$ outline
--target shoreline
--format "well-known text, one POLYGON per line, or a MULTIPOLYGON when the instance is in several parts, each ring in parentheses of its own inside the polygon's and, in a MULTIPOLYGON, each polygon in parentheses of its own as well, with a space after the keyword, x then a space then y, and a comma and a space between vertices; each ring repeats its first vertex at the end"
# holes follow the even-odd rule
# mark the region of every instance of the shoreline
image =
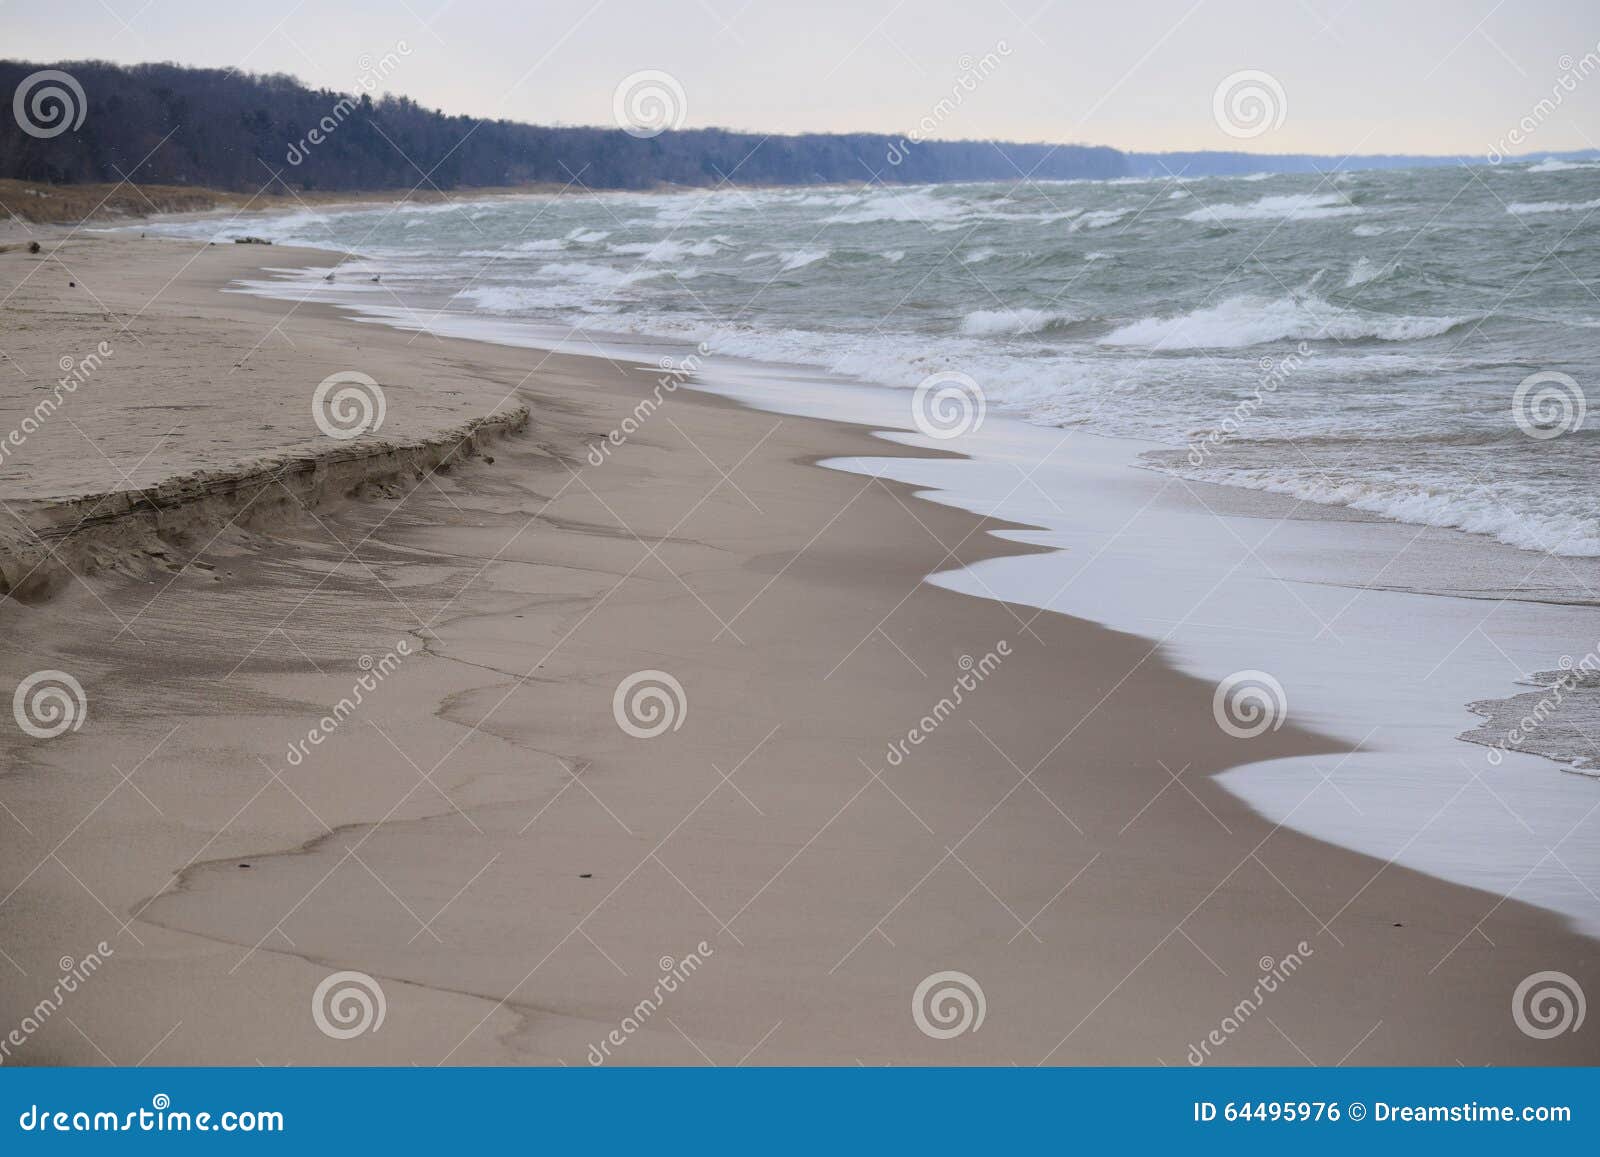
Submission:
POLYGON ((450 201, 452 193, 472 199, 555 193, 563 187, 557 184, 537 184, 444 191, 415 188, 397 188, 389 190, 307 191, 285 193, 264 188, 253 194, 204 187, 119 184, 59 185, 0 178, 0 210, 8 214, 0 228, 0 240, 29 234, 28 225, 43 229, 113 228, 188 219, 202 219, 226 214, 291 212, 298 208, 330 209, 383 204, 435 204, 450 201), (22 211, 52 198, 66 202, 44 216, 31 216, 22 211), (93 211, 84 217, 86 207, 93 211))
MULTIPOLYGON (((1349 747, 1290 723, 1250 741, 1225 736, 1212 721, 1211 684, 1181 673, 1137 635, 924 582, 951 557, 976 566, 1046 549, 1001 538, 1033 531, 922 499, 923 485, 815 467, 841 457, 928 461, 853 424, 773 415, 688 391, 599 469, 582 470, 585 441, 631 412, 650 376, 600 361, 354 326, 334 310, 231 297, 193 278, 143 319, 153 337, 189 309, 291 334, 296 348, 359 337, 365 362, 395 372, 425 362, 515 388, 533 413, 533 432, 497 445, 495 463, 428 479, 394 501, 341 504, 270 533, 225 537, 226 582, 183 568, 169 596, 108 575, 17 615, 5 665, 76 667, 93 702, 89 726, 47 744, 8 739, 7 804, 29 829, 4 856, 0 938, 31 977, 71 943, 93 944, 115 926, 116 965, 73 1012, 107 1056, 165 1061, 575 1063, 641 997, 661 957, 714 946, 704 971, 618 1058, 627 1063, 894 1061, 913 1063, 1177 1063, 1249 994, 1261 959, 1301 955, 1308 967, 1208 1057, 1220 1063, 1579 1062, 1594 1056, 1581 1034, 1539 1043, 1519 1033, 1504 1007, 1518 980, 1542 968, 1592 975, 1597 947, 1549 914, 1322 843, 1267 822, 1210 776, 1265 756, 1334 760, 1349 747), (282 766, 283 744, 347 691, 367 656, 416 631, 425 645, 306 769, 282 766), (383 981, 390 1014, 383 1033, 339 1043, 316 1031, 304 1005, 329 968, 355 968, 383 981), (985 1031, 942 1042, 918 1032, 906 1008, 920 979, 951 968, 979 979, 989 1002, 985 1031), (688 691, 682 728, 645 741, 619 731, 611 701, 619 679, 668 668, 688 691), (1002 638, 1015 649, 901 770, 876 758, 1002 638), (134 626, 109 642, 74 629, 102 607, 134 626)), ((54 1023, 22 1063, 96 1062, 91 1045, 54 1023)), ((252 351, 274 381, 315 382, 294 356, 252 351)), ((24 985, 4 999, 7 1018, 32 1005, 24 985)))
MULTIPOLYGON (((954 449, 984 463, 894 462, 890 475, 931 489, 920 493, 976 513, 999 514, 1028 528, 1001 536, 1061 551, 1054 574, 1047 559, 997 560, 929 580, 971 594, 1073 614, 1175 648, 1184 671, 1212 680, 1265 667, 1275 683, 1288 683, 1297 706, 1310 701, 1318 726, 1361 752, 1344 762, 1341 781, 1293 764, 1239 768, 1223 780, 1263 814, 1308 834, 1461 883, 1533 900, 1600 937, 1600 908, 1585 880, 1600 868, 1600 837, 1584 827, 1598 804, 1585 786, 1550 778, 1548 761, 1569 772, 1549 734, 1576 739, 1600 705, 1587 684, 1560 698, 1537 696, 1538 723, 1515 727, 1525 673, 1569 662, 1587 666, 1600 651, 1585 592, 1600 586, 1600 562, 1541 555, 1452 528, 1408 525, 1360 510, 1212 483, 1149 469, 1147 441, 1036 426, 991 413, 989 433, 948 443, 909 434, 908 391, 820 376, 801 368, 681 352, 679 344, 618 334, 556 333, 546 326, 407 304, 386 306, 282 272, 244 287, 277 300, 322 302, 386 327, 527 348, 696 366, 689 386, 774 412, 839 418, 931 453, 954 449), (1236 632, 1274 634, 1322 645, 1316 661, 1281 647, 1238 647, 1228 633, 1189 624, 1200 606, 1236 632), (1153 506, 1161 543, 1203 545, 1127 558, 1123 528, 1150 519, 1153 506), (1100 519, 1075 513, 1082 495, 1131 497, 1100 519), (1294 786, 1298 775, 1315 773, 1325 789, 1309 806, 1294 786), (1053 460, 1068 442, 1092 467, 1080 470, 1053 460), (1344 646, 1341 621, 1364 637, 1359 659, 1344 646), (1257 583, 1270 588, 1264 608, 1248 593, 1257 583), (1025 485, 1015 485, 1013 461, 1027 464, 1025 485), (1156 477, 1148 483, 1123 477, 1135 468, 1156 477), (1415 662, 1425 641, 1438 661, 1415 662), (1488 723, 1479 709, 1501 697, 1488 723), (1483 850, 1477 858, 1461 855, 1460 843, 1483 850), (1073 550, 1086 551, 1088 563, 1070 562, 1073 550)), ((843 466, 869 475, 881 469, 870 454, 843 466)))

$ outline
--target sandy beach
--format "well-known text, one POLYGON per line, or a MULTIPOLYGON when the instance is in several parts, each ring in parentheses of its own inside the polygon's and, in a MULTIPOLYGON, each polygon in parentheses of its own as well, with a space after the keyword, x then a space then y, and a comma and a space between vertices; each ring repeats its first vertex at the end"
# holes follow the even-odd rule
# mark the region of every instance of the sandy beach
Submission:
POLYGON ((1075 617, 958 593, 923 581, 931 572, 1034 549, 994 535, 1011 527, 918 497, 913 485, 817 467, 824 458, 918 454, 850 424, 771 414, 662 383, 659 368, 414 334, 356 322, 333 309, 222 292, 235 279, 331 260, 311 251, 40 231, 40 258, 9 234, 0 260, 7 429, 103 341, 114 351, 0 465, 5 511, 4 686, 42 670, 71 673, 88 704, 79 727, 48 739, 0 728, 0 1031, 36 1019, 5 1064, 1065 1064, 1579 1064, 1600 1060, 1594 1031, 1535 1039, 1509 1015, 1518 983, 1545 969, 1595 976, 1597 945, 1554 914, 1321 842, 1268 821, 1212 779, 1238 764, 1303 755, 1334 771, 1350 747, 1299 723, 1240 739, 1217 726, 1212 683, 1182 673, 1149 641, 1075 617), (312 423, 312 390, 343 370, 370 376, 387 403, 381 430, 338 441, 312 423), (382 1021, 355 1036, 330 1031, 318 986, 356 971, 382 1021), (93 952, 103 963, 48 1017, 34 1014, 59 977, 93 952))

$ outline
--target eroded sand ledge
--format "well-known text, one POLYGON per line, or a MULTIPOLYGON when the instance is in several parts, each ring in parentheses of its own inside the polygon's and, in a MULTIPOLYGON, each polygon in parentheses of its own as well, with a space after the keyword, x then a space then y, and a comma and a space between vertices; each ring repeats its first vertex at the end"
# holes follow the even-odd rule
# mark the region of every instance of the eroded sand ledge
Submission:
MULTIPOLYGON (((1212 685, 1176 673, 1144 639, 923 584, 930 570, 1022 548, 987 534, 997 523, 917 499, 910 488, 815 468, 821 456, 906 453, 855 427, 753 412, 684 391, 600 467, 585 468, 583 449, 630 414, 650 377, 602 362, 369 330, 322 311, 216 294, 220 282, 266 254, 201 254, 139 318, 141 340, 167 351, 126 379, 156 405, 176 370, 222 377, 238 355, 259 377, 265 423, 297 421, 305 384, 351 361, 387 384, 452 382, 505 395, 534 412, 533 434, 501 441, 493 464, 409 479, 380 501, 340 503, 264 532, 230 532, 159 584, 103 573, 31 608, 6 601, 0 689, 42 666, 72 671, 89 693, 88 723, 51 741, 0 731, 0 944, 19 968, 0 990, 0 1024, 31 1010, 59 960, 106 940, 116 954, 67 1011, 92 1040, 55 1017, 30 1042, 23 1063, 586 1063, 587 1051, 649 995, 664 960, 710 945, 707 965, 616 1054, 619 1063, 1185 1063, 1186 1049, 1231 1016, 1267 966, 1308 945, 1303 967, 1214 1051, 1216 1063, 1572 1063, 1596 1058, 1588 1033, 1537 1042, 1517 1031, 1507 1006, 1517 982, 1542 968, 1592 976, 1596 945, 1544 912, 1387 865, 1268 825, 1208 777, 1241 761, 1339 750, 1293 723, 1248 742, 1223 735, 1211 718, 1212 685), (317 1031, 309 1007, 316 986, 335 968, 370 973, 388 996, 383 1031, 340 1042, 317 1031), (917 1031, 909 1007, 919 981, 943 969, 975 976, 988 998, 983 1030, 942 1042, 917 1031), (687 693, 685 725, 651 740, 623 734, 613 716, 614 689, 642 669, 668 669, 687 693), (965 704, 899 767, 883 754, 1002 639, 1012 651, 965 704), (420 645, 305 763, 285 752, 403 638, 420 645), (238 350, 268 331, 283 347, 238 350)), ((98 241, 96 291, 113 332, 147 300, 122 282, 142 243, 98 241)), ((126 435, 129 467, 149 447, 126 435)))
MULTIPOLYGON (((181 567, 185 553, 231 525, 263 531, 348 496, 391 488, 477 456, 494 438, 526 429, 529 411, 503 386, 449 373, 407 373, 390 360, 379 386, 386 406, 381 426, 349 440, 332 437, 317 425, 314 391, 327 374, 365 373, 360 340, 334 341, 297 329, 298 341, 283 327, 293 309, 249 323, 225 312, 218 289, 263 261, 251 247, 161 241, 48 229, 39 231, 40 254, 14 243, 0 250, 0 284, 9 323, 2 354, 21 387, 0 392, 0 486, 9 516, 0 528, 0 592, 28 602, 51 595, 69 578, 109 568, 138 576, 181 567), (260 363, 283 358, 285 372, 261 375, 260 363)), ((271 261, 299 266, 329 265, 335 258, 325 252, 273 248, 271 261)))
POLYGON ((332 443, 325 449, 251 463, 232 470, 198 471, 149 486, 24 505, 17 521, 0 533, 0 594, 33 603, 62 589, 74 573, 85 576, 109 568, 131 574, 186 565, 191 551, 231 526, 266 532, 338 500, 388 490, 478 458, 499 438, 526 430, 530 419, 526 407, 516 406, 492 416, 476 418, 402 444, 375 437, 355 443, 332 443))

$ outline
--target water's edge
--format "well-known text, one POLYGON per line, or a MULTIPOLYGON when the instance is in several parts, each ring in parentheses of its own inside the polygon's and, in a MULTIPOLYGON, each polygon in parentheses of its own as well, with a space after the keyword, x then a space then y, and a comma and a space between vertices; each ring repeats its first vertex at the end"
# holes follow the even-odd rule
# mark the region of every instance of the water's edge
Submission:
MULTIPOLYGON (((1289 713, 1353 745, 1352 755, 1243 765, 1218 780, 1270 820, 1374 857, 1555 910, 1591 935, 1600 936, 1600 909, 1586 880, 1600 874, 1600 836, 1584 826, 1600 802, 1600 780, 1556 774, 1543 757, 1555 749, 1496 736, 1497 719, 1473 721, 1491 691, 1549 664, 1594 625, 1590 607, 1515 601, 1499 593, 1494 638, 1481 641, 1484 598, 1474 593, 1386 588, 1324 564, 1327 560, 1421 549, 1444 557, 1482 551, 1520 553, 1461 532, 1412 527, 1360 516, 1283 517, 1291 501, 1231 487, 1197 486, 1140 468, 1150 444, 1073 429, 1044 428, 992 413, 981 428, 948 442, 910 432, 908 392, 694 350, 638 336, 583 334, 458 311, 396 311, 359 298, 336 303, 361 323, 667 367, 668 380, 765 410, 854 422, 898 443, 960 451, 966 458, 834 459, 822 466, 893 478, 924 488, 928 499, 1040 529, 1002 536, 1057 549, 941 571, 927 581, 975 595, 1067 613, 1149 638, 1176 667, 1212 680, 1263 669, 1285 688, 1289 713)), ((246 282, 244 292, 297 301, 305 290, 291 280, 246 282)), ((1492 572, 1481 585, 1498 590, 1492 572)))

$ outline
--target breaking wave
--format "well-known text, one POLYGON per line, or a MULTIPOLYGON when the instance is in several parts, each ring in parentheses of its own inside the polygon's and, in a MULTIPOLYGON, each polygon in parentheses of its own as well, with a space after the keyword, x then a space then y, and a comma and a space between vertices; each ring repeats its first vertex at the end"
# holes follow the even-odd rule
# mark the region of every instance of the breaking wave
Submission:
POLYGON ((1101 345, 1145 347, 1155 349, 1228 349, 1294 339, 1348 341, 1368 339, 1399 342, 1438 336, 1464 323, 1465 318, 1394 316, 1337 307, 1314 295, 1296 295, 1275 299, 1243 295, 1222 301, 1218 305, 1168 317, 1145 318, 1120 327, 1098 338, 1101 345))

